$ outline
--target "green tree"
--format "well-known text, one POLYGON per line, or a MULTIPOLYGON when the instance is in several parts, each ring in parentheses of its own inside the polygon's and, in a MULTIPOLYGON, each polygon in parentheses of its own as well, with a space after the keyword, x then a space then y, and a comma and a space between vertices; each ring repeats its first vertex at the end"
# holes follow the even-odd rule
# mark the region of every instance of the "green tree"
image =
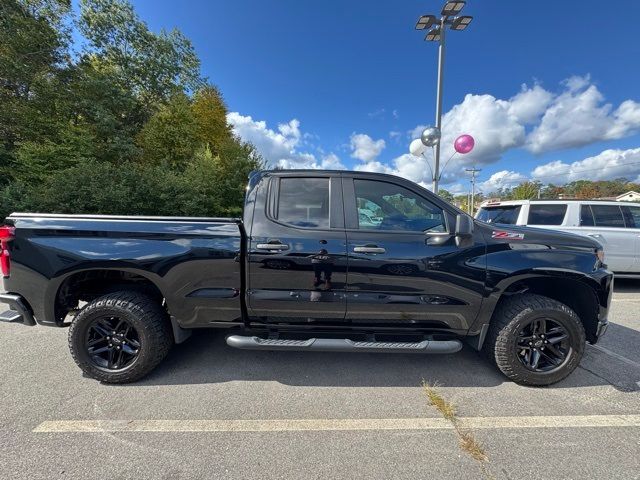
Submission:
POLYGON ((142 157, 146 163, 180 170, 184 169, 193 157, 198 145, 198 126, 191 107, 190 99, 184 93, 176 93, 168 103, 160 108, 143 127, 138 138, 138 144, 142 150, 142 157))
POLYGON ((168 101, 176 92, 193 91, 199 88, 203 82, 200 76, 200 62, 190 41, 179 31, 175 29, 169 32, 163 30, 158 34, 151 32, 146 25, 136 14, 131 4, 124 0, 80 0, 80 8, 79 29, 88 41, 90 53, 102 61, 115 67, 117 80, 123 89, 134 92, 151 110, 157 104, 168 101))
POLYGON ((454 195, 448 191, 444 189, 439 189, 438 191, 438 195, 445 200, 450 203, 453 203, 455 199, 454 200, 454 195))
POLYGON ((81 0, 77 29, 85 35, 86 43, 79 56, 71 55, 70 0, 1 0, 0 5, 0 190, 0 216, 19 210, 48 212, 165 215, 239 215, 248 173, 262 167, 263 162, 253 146, 236 137, 226 120, 227 108, 219 90, 200 79, 199 61, 189 41, 178 31, 152 33, 126 0, 81 0))
POLYGON ((197 91, 194 96, 192 106, 193 112, 197 125, 197 133, 199 141, 214 152, 218 152, 223 148, 223 144, 233 140, 232 130, 227 121, 227 115, 228 111, 220 92, 215 86, 207 85, 197 91))
POLYGON ((220 204, 225 214, 234 215, 239 215, 242 209, 241 208, 245 192, 245 188, 250 171, 264 169, 264 160, 250 143, 243 142, 235 136, 232 140, 223 144, 215 161, 216 170, 218 174, 218 194, 220 197, 220 204))
POLYGON ((521 200, 532 199, 537 198, 539 192, 542 186, 540 182, 536 181, 527 181, 521 183, 517 186, 512 189, 511 195, 511 199, 516 200, 521 200))
POLYGON ((22 142, 38 142, 54 136, 59 131, 60 111, 65 109, 62 105, 64 98, 60 88, 60 75, 66 61, 67 38, 61 26, 70 8, 69 1, 3 0, 0 4, 0 172, 5 180, 11 177, 16 158, 16 151, 22 142))

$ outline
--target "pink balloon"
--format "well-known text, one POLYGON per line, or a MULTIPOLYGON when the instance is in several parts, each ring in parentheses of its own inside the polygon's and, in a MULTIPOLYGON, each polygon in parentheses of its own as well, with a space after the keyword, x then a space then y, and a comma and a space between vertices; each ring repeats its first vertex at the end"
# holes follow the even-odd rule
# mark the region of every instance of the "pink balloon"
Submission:
POLYGON ((466 154, 472 151, 474 147, 475 143, 474 139, 471 135, 465 134, 460 136, 456 139, 454 143, 454 147, 457 152, 461 154, 466 154))

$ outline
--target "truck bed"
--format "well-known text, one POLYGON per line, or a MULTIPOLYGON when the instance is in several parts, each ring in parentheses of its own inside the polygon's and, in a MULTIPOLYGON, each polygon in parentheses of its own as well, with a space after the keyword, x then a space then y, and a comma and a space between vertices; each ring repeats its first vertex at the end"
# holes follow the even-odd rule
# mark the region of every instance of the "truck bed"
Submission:
POLYGON ((242 316, 240 296, 243 264, 240 260, 244 234, 240 219, 224 218, 82 215, 15 213, 7 218, 7 224, 15 226, 15 234, 11 254, 11 276, 4 280, 4 290, 9 293, 20 292, 31 308, 37 322, 45 324, 61 324, 68 311, 79 299, 74 297, 73 291, 91 292, 91 286, 99 286, 102 278, 112 280, 113 274, 123 276, 122 281, 150 288, 156 288, 171 307, 170 313, 184 327, 203 326, 210 322, 230 322, 239 320, 242 316), (77 289, 80 283, 86 288, 77 289))

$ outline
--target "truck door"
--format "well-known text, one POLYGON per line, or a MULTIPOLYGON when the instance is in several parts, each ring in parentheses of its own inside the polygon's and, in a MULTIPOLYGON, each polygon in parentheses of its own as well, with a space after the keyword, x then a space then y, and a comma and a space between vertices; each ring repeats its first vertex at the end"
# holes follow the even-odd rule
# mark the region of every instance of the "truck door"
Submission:
POLYGON ((351 177, 344 175, 343 180, 348 251, 347 320, 353 324, 395 327, 431 327, 467 331, 477 315, 482 301, 485 276, 485 264, 474 258, 483 256, 485 246, 482 240, 468 247, 458 248, 453 234, 455 215, 445 211, 443 201, 417 189, 409 181, 402 185, 393 180, 382 180, 360 176, 351 177))
POLYGON ((248 244, 248 283, 247 296, 250 315, 268 323, 306 324, 321 323, 340 324, 344 322, 346 307, 345 293, 346 281, 346 238, 340 177, 336 175, 287 172, 279 175, 275 174, 267 179, 268 187, 258 192, 248 244))

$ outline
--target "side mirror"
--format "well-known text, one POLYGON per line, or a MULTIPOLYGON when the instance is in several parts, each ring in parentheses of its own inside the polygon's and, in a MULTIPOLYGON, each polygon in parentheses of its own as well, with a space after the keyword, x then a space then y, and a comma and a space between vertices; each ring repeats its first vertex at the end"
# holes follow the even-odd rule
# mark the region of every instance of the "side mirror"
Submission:
POLYGON ((474 221, 472 217, 463 214, 459 214, 456 218, 455 237, 456 235, 456 245, 459 247, 464 247, 472 245, 473 240, 472 240, 474 228, 474 221))

